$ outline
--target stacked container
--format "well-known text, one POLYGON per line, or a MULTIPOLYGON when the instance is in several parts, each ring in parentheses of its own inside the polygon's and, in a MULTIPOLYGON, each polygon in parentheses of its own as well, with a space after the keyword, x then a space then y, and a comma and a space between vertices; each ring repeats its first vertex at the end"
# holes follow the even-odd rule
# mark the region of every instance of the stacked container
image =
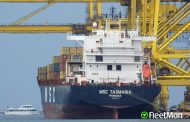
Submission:
POLYGON ((53 80, 59 80, 60 70, 60 56, 53 56, 52 61, 53 62, 52 67, 53 76, 53 80))
POLYGON ((62 81, 65 77, 67 68, 66 70, 66 62, 69 61, 77 61, 75 60, 72 59, 78 59, 76 58, 80 59, 78 61, 82 61, 83 48, 81 47, 62 47, 60 50, 60 79, 62 79, 62 81), (81 58, 78 58, 79 57, 81 58))
MULTIPOLYGON (((82 56, 83 52, 83 48, 81 47, 63 47, 60 49, 60 53, 61 57, 63 55, 68 55, 69 57, 68 61, 71 61, 73 56, 74 55, 78 55, 82 56)), ((81 59, 82 59, 82 58, 81 57, 81 59)))
POLYGON ((66 62, 69 58, 69 56, 67 55, 61 55, 60 58, 60 79, 64 80, 63 79, 65 78, 66 72, 66 62))
POLYGON ((48 66, 47 64, 47 80, 52 80, 53 78, 52 65, 53 64, 49 64, 48 66))
POLYGON ((47 80, 47 67, 46 66, 44 67, 39 67, 38 70, 38 79, 41 80, 47 80))
POLYGON ((66 72, 67 71, 66 67, 66 63, 71 61, 74 62, 78 62, 82 61, 83 48, 79 47, 62 47, 60 50, 60 56, 53 56, 52 60, 52 64, 50 64, 44 67, 39 67, 38 70, 38 79, 44 81, 46 80, 51 81, 56 81, 65 80, 66 72))
POLYGON ((70 47, 64 47, 60 48, 60 55, 69 55, 70 53, 70 47))

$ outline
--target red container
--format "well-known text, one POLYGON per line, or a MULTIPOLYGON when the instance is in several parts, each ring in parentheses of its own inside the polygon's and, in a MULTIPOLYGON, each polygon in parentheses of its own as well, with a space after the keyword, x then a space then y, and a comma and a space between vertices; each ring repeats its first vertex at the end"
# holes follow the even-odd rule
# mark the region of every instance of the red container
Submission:
POLYGON ((53 72, 53 80, 59 80, 60 78, 60 73, 58 72, 53 72))
POLYGON ((60 71, 65 71, 66 67, 66 63, 60 63, 60 71))
POLYGON ((69 57, 68 55, 63 55, 61 56, 60 57, 60 63, 63 63, 67 61, 69 57))

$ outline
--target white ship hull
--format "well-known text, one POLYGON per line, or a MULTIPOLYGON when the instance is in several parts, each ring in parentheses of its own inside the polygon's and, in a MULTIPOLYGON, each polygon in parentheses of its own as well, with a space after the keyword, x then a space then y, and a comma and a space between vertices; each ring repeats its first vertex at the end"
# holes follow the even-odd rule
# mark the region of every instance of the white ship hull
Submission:
POLYGON ((4 114, 7 115, 34 115, 41 114, 39 112, 35 112, 25 111, 21 111, 17 112, 15 111, 11 112, 9 111, 5 111, 4 114))
POLYGON ((40 114, 39 111, 37 111, 34 107, 33 109, 32 105, 22 105, 21 107, 17 108, 9 108, 3 113, 6 115, 33 115, 40 114))

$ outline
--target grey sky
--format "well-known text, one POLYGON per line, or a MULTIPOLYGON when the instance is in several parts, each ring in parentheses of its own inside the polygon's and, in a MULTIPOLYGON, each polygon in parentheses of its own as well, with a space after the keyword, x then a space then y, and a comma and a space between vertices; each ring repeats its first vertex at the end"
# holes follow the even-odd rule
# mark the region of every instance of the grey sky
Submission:
MULTIPOLYGON (((37 67, 45 65, 51 63, 52 56, 59 55, 59 48, 63 46, 75 45, 75 43, 66 40, 65 34, 0 34, 0 81, 0 110, 4 109, 8 106, 14 106, 24 104, 31 104, 40 109, 41 109, 40 91, 39 90, 36 79, 37 71, 37 67)), ((78 4, 74 3, 72 4, 65 3, 63 4, 56 4, 24 23, 31 24, 31 23, 38 24, 46 24, 47 22, 53 24, 76 23, 80 23, 85 21, 86 12, 86 8, 85 4, 78 4)), ((13 3, 9 4, 5 3, 0 3, 0 14, 1 16, 0 20, 0 24, 7 24, 11 23, 21 17, 45 4, 29 3, 23 3, 19 4, 13 3)), ((176 104, 183 100, 183 94, 184 88, 170 88, 170 104, 176 104)), ((109 4, 105 4, 104 7, 105 7, 104 11, 109 11, 109 7, 113 5, 109 4)), ((116 6, 120 6, 117 3, 116 6)), ((123 10, 123 7, 119 9, 123 10)))

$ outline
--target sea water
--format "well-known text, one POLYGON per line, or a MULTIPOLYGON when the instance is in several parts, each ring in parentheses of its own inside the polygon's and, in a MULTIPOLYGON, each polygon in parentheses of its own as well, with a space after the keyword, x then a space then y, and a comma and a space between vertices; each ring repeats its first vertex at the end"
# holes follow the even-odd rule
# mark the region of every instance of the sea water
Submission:
POLYGON ((146 121, 150 122, 155 121, 160 122, 158 121, 174 122, 189 122, 190 120, 186 119, 188 120, 175 119, 177 120, 171 119, 166 120, 156 119, 158 120, 149 119, 145 120, 141 119, 121 119, 117 120, 109 119, 45 119, 43 115, 37 115, 23 116, 7 115, 0 115, 0 122, 142 122, 140 121, 144 122, 146 121))

